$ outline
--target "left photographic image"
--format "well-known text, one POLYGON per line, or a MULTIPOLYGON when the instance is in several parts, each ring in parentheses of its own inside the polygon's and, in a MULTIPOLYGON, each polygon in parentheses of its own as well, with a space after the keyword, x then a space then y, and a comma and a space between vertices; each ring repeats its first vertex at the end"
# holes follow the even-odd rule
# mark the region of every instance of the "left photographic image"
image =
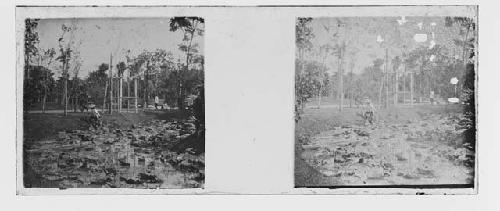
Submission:
POLYGON ((26 19, 17 25, 24 30, 17 36, 19 52, 24 55, 18 55, 19 72, 23 71, 21 79, 17 81, 18 117, 23 124, 17 127, 22 133, 22 159, 22 175, 17 175, 24 188, 122 188, 157 189, 204 188, 205 168, 205 134, 204 61, 204 19, 200 17, 166 17, 162 18, 98 18, 26 19))

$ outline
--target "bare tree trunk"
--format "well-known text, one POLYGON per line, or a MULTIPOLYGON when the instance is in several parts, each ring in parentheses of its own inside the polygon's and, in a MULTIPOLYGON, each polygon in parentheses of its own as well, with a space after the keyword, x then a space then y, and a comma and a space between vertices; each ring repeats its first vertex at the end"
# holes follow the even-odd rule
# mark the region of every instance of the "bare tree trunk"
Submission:
POLYGON ((118 98, 118 112, 122 112, 122 106, 123 94, 122 90, 123 92, 122 82, 122 78, 123 77, 119 76, 119 80, 118 84, 119 82, 118 98))
POLYGON ((127 97, 128 97, 132 96, 130 94, 130 79, 127 79, 127 83, 126 81, 127 85, 127 97))
POLYGON ((138 113, 138 94, 137 89, 138 91, 137 85, 138 87, 137 78, 134 78, 134 99, 135 113, 138 113))
POLYGON ((64 115, 67 116, 68 103, 67 94, 67 87, 68 79, 66 67, 67 67, 67 62, 65 58, 63 65, 64 83, 64 89, 63 93, 64 97, 64 115))
POLYGON ((321 104, 321 97, 322 87, 322 83, 320 83, 320 87, 318 91, 318 110, 320 108, 321 104))
POLYGON ((464 66, 467 64, 467 58, 466 60, 467 54, 467 49, 468 51, 467 42, 470 29, 470 26, 468 26, 466 32, 463 45, 463 55, 462 55, 464 66))
POLYGON ((396 106, 398 104, 398 100, 399 84, 399 80, 396 70, 394 72, 394 96, 393 94, 394 98, 394 105, 396 106))
POLYGON ((67 88, 67 79, 65 79, 64 82, 64 93, 63 91, 64 99, 64 115, 67 116, 68 103, 67 88))
POLYGON ((47 69, 45 76, 44 74, 44 91, 42 103, 42 113, 45 113, 46 100, 48 92, 48 76, 49 78, 48 74, 49 74, 47 69))
POLYGON ((342 111, 343 101, 343 79, 342 64, 343 50, 341 46, 339 50, 339 55, 338 59, 339 59, 338 63, 339 67, 338 66, 339 80, 339 87, 338 91, 339 105, 339 110, 342 111))
POLYGON ((413 106, 414 90, 414 74, 412 71, 410 74, 410 106, 413 106))
POLYGON ((106 105, 107 92, 108 88, 108 81, 106 81, 105 86, 104 92, 104 96, 102 109, 103 113, 106 107, 105 105, 106 105))
POLYGON ((144 100, 144 105, 143 109, 146 109, 147 108, 147 104, 149 99, 149 94, 148 89, 149 83, 148 79, 149 81, 149 61, 148 61, 145 77, 145 83, 144 100))
POLYGON ((77 100, 78 96, 77 95, 75 96, 73 96, 73 109, 75 114, 77 111, 77 106, 78 98, 77 100))
POLYGON ((382 98, 382 93, 384 86, 384 80, 382 80, 384 79, 380 80, 379 95, 378 99, 379 98, 378 102, 379 100, 379 104, 381 107, 383 103, 382 98))
POLYGON ((110 58, 109 71, 109 81, 110 93, 109 91, 110 96, 110 100, 109 105, 110 103, 109 109, 109 113, 111 114, 113 110, 113 83, 112 64, 112 54, 110 54, 110 58))
POLYGON ((406 103, 406 66, 405 64, 403 75, 403 98, 402 102, 404 102, 401 104, 405 105, 406 103))
POLYGON ((385 67, 386 83, 385 81, 386 85, 386 100, 385 107, 388 108, 389 106, 389 81, 388 64, 388 48, 384 49, 386 50, 385 55, 385 67))
MULTIPOLYGON (((353 94, 353 73, 354 65, 350 65, 350 73, 349 90, 349 100, 350 108, 352 108, 353 94)), ((354 64, 354 62, 351 63, 354 64)))
POLYGON ((47 95, 45 92, 42 99, 42 113, 45 113, 45 108, 47 95))

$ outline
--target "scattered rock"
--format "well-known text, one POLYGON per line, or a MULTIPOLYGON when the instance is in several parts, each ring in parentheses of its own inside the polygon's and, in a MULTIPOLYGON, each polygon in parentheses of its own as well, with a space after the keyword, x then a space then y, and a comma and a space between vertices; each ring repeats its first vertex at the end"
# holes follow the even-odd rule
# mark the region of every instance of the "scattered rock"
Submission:
POLYGON ((366 131, 361 130, 357 129, 353 130, 353 133, 354 131, 357 135, 362 136, 369 136, 370 134, 366 131))

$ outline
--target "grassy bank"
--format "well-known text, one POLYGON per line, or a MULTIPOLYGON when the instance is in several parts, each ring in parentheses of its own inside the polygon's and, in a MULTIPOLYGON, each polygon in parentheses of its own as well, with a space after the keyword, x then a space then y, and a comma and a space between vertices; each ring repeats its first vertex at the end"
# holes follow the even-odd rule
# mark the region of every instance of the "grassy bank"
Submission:
MULTIPOLYGON (((23 118, 23 125, 24 141, 29 142, 39 140, 55 135, 60 131, 75 130, 85 130, 89 127, 81 119, 90 113, 84 113, 76 112, 78 113, 69 112, 67 116, 61 113, 24 113, 23 118)), ((155 112, 156 111, 133 113, 123 113, 103 114, 103 122, 112 128, 118 128, 129 127, 135 124, 145 121, 157 119, 160 120, 167 120, 184 119, 188 117, 188 113, 173 110, 171 111, 161 111, 155 112)))

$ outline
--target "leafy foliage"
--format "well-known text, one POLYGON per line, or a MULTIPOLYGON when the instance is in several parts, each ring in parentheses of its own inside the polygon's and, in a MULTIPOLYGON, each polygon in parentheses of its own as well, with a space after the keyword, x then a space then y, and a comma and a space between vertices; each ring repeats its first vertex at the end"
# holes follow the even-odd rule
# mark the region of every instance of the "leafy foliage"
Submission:
MULTIPOLYGON (((323 92, 325 86, 328 86, 330 80, 326 71, 326 67, 318 62, 310 61, 303 61, 304 69, 300 73, 296 71, 295 78, 295 103, 296 121, 299 120, 303 110, 306 102, 311 98, 318 95, 319 92, 322 95, 329 92, 323 92)), ((301 62, 297 60, 296 63, 296 68, 298 69, 301 62)))
POLYGON ((315 37, 314 36, 312 29, 309 25, 313 19, 311 18, 298 18, 296 25, 296 46, 297 46, 299 50, 308 50, 312 48, 313 46, 311 42, 311 39, 315 37))
POLYGON ((38 33, 36 30, 38 23, 39 19, 26 19, 25 22, 24 44, 25 56, 25 66, 26 70, 27 70, 30 58, 35 56, 39 54, 38 49, 36 45, 39 43, 39 38, 38 33))
MULTIPOLYGON (((186 97, 189 90, 186 90, 186 87, 191 87, 186 80, 186 76, 189 72, 191 67, 190 65, 194 63, 193 59, 198 51, 198 45, 193 42, 195 35, 202 36, 204 32, 204 19, 197 17, 175 17, 170 19, 170 31, 176 31, 181 30, 183 33, 183 43, 179 44, 179 49, 186 53, 186 57, 184 67, 183 66, 184 71, 180 71, 180 67, 175 74, 177 77, 176 81, 177 83, 177 106, 180 108, 185 108, 184 103, 186 97)), ((201 61, 203 62, 203 58, 201 61)))
POLYGON ((30 78, 29 79, 25 79, 23 100, 25 112, 27 110, 36 103, 41 101, 44 94, 47 94, 55 88, 55 83, 52 71, 42 66, 28 66, 30 78))
POLYGON ((106 83, 107 79, 108 81, 108 76, 106 72, 109 70, 109 65, 105 63, 102 63, 102 64, 98 66, 97 70, 90 72, 89 75, 85 81, 85 83, 87 86, 87 92, 93 102, 99 105, 103 104, 104 98, 104 91, 106 83))
POLYGON ((125 62, 121 62, 117 64, 116 67, 118 71, 118 76, 121 77, 123 76, 123 74, 127 67, 126 66, 125 62))

